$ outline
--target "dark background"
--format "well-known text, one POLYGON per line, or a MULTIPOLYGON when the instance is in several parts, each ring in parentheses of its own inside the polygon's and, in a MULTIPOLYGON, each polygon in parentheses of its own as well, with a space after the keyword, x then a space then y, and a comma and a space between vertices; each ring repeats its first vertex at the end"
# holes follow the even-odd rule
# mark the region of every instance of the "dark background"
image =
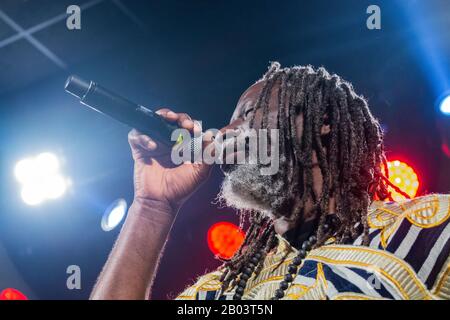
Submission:
MULTIPOLYGON (((419 194, 430 192, 448 192, 450 188, 450 159, 445 154, 449 138, 449 119, 436 110, 436 98, 448 89, 450 52, 450 1, 374 1, 356 0, 334 1, 160 1, 0 0, 0 141, 1 153, 0 250, 0 290, 13 285, 33 299, 86 299, 106 259, 120 228, 107 233, 101 230, 100 221, 105 208, 119 196, 132 201, 132 162, 127 141, 128 128, 81 106, 63 90, 65 78, 73 73, 95 81, 149 107, 168 106, 202 120, 205 128, 219 128, 227 122, 241 93, 264 73, 270 61, 279 61, 285 66, 297 64, 323 66, 351 81, 357 91, 365 96, 385 129, 388 158, 405 160, 417 170, 421 183, 419 194), (22 202, 13 173, 14 164, 21 158, 50 150, 65 158, 64 171, 73 181, 72 191, 60 199, 32 208, 22 202), (69 31, 66 27, 66 7, 72 4, 82 5, 82 30, 69 31), (66 267, 73 264, 79 265, 82 272, 82 290, 66 289, 66 267), (373 3, 381 7, 382 30, 368 30, 366 8, 373 3)), ((207 248, 206 233, 210 225, 221 220, 237 222, 236 214, 230 209, 216 207, 212 202, 219 188, 222 173, 215 169, 211 180, 198 191, 182 210, 171 234, 154 286, 154 298, 172 298, 197 276, 220 265, 207 248)))

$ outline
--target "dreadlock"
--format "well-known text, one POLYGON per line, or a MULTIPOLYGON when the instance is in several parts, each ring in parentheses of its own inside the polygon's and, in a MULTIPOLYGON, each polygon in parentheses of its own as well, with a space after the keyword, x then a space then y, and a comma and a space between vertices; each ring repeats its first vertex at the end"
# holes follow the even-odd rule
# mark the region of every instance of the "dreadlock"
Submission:
MULTIPOLYGON (((262 108, 261 129, 268 129, 269 100, 274 88, 278 85, 278 104, 277 125, 280 135, 280 170, 271 179, 285 182, 272 184, 279 194, 285 195, 283 201, 278 202, 273 206, 274 215, 278 217, 282 216, 291 221, 302 219, 306 202, 312 199, 313 206, 312 213, 317 222, 317 247, 333 236, 337 243, 343 243, 362 234, 364 246, 369 244, 367 216, 369 206, 374 199, 383 200, 390 196, 388 192, 387 166, 383 144, 383 134, 379 123, 372 115, 365 99, 354 92, 352 85, 334 74, 330 75, 324 68, 302 67, 280 68, 279 63, 273 62, 266 73, 259 81, 263 81, 263 87, 255 105, 250 127, 254 125, 256 109, 262 108), (315 151, 323 179, 321 195, 317 196, 313 189, 313 151, 315 151), (329 199, 335 197, 337 225, 327 231, 324 227, 329 210, 329 199), (303 128, 301 139, 297 138, 296 116, 303 114, 303 128), (330 125, 330 131, 326 135, 321 134, 322 125, 330 125)), ((233 257, 222 266, 224 271, 221 278, 223 290, 235 285, 242 275, 242 271, 250 264, 254 263, 258 274, 265 256, 278 244, 272 219, 258 212, 251 212, 241 216, 241 220, 247 217, 249 225, 243 244, 233 257), (255 255, 260 258, 258 263, 255 255)))

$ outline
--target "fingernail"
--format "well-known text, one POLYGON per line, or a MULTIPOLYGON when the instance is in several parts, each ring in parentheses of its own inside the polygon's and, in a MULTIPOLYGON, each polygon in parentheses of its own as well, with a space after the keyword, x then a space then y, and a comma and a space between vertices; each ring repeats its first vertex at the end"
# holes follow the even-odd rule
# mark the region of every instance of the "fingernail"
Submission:
POLYGON ((200 122, 194 121, 194 133, 200 133, 202 129, 199 123, 200 122))
POLYGON ((187 119, 182 122, 182 126, 191 127, 194 125, 193 121, 187 119))
POLYGON ((174 112, 170 111, 167 113, 167 116, 172 117, 176 116, 176 114, 174 112))

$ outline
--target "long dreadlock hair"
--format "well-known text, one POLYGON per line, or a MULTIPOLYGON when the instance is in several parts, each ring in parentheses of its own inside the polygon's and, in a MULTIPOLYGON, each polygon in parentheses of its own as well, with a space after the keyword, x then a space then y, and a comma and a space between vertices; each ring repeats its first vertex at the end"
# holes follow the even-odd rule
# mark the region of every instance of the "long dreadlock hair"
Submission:
MULTIPOLYGON (((333 235, 338 243, 343 243, 362 234, 364 246, 369 244, 367 214, 369 206, 374 199, 383 200, 390 196, 388 192, 387 165, 384 153, 383 134, 379 123, 372 115, 365 99, 354 92, 352 85, 334 74, 329 74, 324 68, 302 67, 280 68, 279 63, 274 62, 259 81, 263 81, 263 87, 254 109, 253 116, 250 120, 250 128, 254 124, 256 109, 262 108, 261 129, 268 127, 269 101, 274 88, 278 86, 278 104, 277 125, 280 135, 280 171, 271 178, 285 183, 274 183, 274 188, 279 188, 278 192, 288 198, 273 210, 291 221, 301 219, 305 205, 308 200, 313 202, 313 212, 317 222, 317 247, 333 235), (323 180, 321 194, 317 197, 313 189, 313 150, 316 153, 323 180), (329 209, 329 198, 334 196, 336 207, 335 215, 338 223, 326 232, 324 226, 329 209), (303 114, 303 128, 301 139, 297 138, 296 116, 303 114), (330 125, 330 132, 325 135, 321 134, 322 125, 330 125)), ((272 219, 258 212, 241 215, 241 219, 248 217, 249 226, 243 244, 233 257, 222 266, 224 271, 221 278, 223 290, 236 283, 240 278, 244 269, 250 264, 255 264, 257 274, 261 268, 265 255, 277 245, 272 219)))

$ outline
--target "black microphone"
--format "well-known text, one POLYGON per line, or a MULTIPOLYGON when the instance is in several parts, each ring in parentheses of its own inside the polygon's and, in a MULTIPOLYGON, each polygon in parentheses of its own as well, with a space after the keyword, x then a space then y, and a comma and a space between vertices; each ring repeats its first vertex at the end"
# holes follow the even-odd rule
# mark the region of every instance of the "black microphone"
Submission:
POLYGON ((143 133, 168 146, 172 146, 175 142, 171 140, 172 132, 179 127, 177 125, 170 123, 151 110, 145 107, 130 101, 123 97, 108 90, 92 81, 86 81, 76 76, 70 75, 65 84, 65 90, 69 93, 80 99, 80 103, 85 105, 100 113, 105 114, 129 126, 134 128, 143 133))

